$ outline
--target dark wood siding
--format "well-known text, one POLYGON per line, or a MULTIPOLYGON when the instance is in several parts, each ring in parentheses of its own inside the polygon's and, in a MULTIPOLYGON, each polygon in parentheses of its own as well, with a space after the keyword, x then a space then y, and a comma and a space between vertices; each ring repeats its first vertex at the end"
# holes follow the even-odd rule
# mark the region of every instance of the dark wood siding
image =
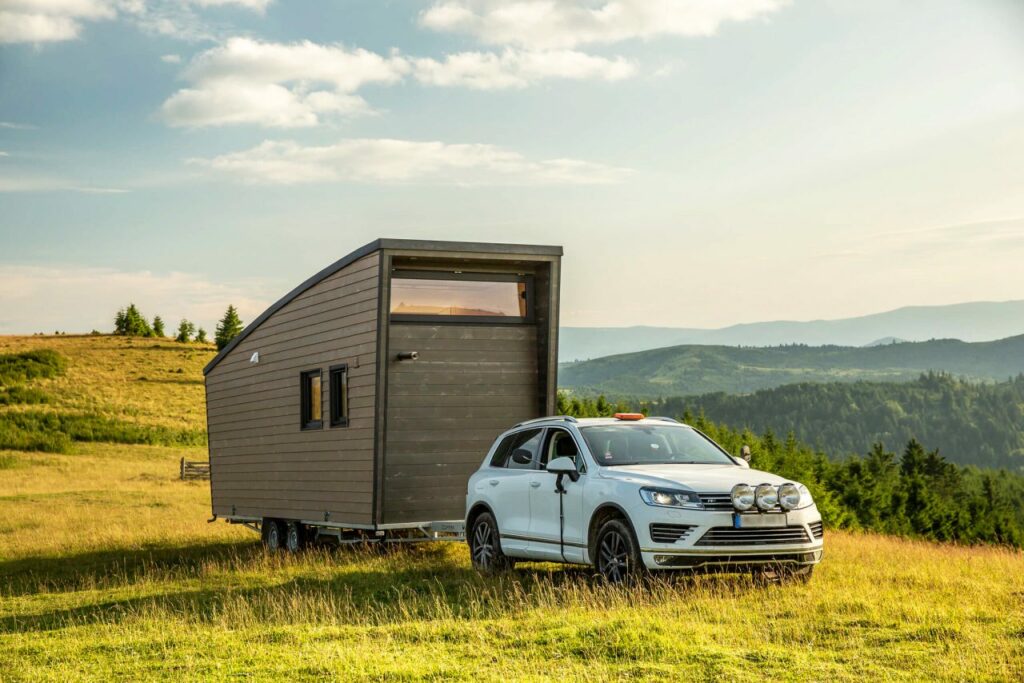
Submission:
POLYGON ((538 342, 536 325, 475 325, 404 323, 391 322, 389 326, 385 441, 386 447, 383 462, 383 523, 404 523, 463 518, 468 476, 476 470, 496 436, 518 421, 540 415, 546 402, 538 383, 538 342), (401 351, 417 351, 420 357, 414 361, 393 360, 401 351))
POLYGON ((379 301, 379 253, 373 253, 350 264, 306 290, 271 315, 224 356, 206 376, 213 512, 220 515, 268 517, 371 525, 374 478, 374 431, 376 388, 377 328, 379 301), (300 430, 299 372, 318 368, 322 370, 323 429, 300 430), (349 364, 349 427, 330 427, 328 418, 329 394, 328 367, 341 363, 349 364), (249 363, 253 352, 259 352, 259 364, 249 363))

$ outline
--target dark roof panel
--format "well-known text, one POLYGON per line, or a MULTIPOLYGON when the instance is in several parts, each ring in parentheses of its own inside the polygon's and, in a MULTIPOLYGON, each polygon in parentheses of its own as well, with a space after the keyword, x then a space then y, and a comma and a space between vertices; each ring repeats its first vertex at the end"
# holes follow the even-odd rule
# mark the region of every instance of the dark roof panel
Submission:
POLYGON ((561 256, 563 251, 561 246, 530 245, 445 241, 398 239, 381 238, 367 244, 333 263, 309 278, 272 305, 253 321, 206 365, 203 372, 207 374, 244 339, 275 313, 301 294, 323 280, 363 257, 380 250, 427 251, 508 254, 520 254, 530 256, 561 256))

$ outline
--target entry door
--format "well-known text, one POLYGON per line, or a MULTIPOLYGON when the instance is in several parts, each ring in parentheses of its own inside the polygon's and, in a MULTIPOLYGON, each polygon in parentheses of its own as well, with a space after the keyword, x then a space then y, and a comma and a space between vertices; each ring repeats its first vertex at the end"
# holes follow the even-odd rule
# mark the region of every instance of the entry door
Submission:
POLYGON ((573 437, 565 430, 551 427, 548 431, 539 460, 538 469, 533 472, 530 484, 530 515, 528 556, 539 559, 561 560, 563 550, 559 539, 564 539, 565 560, 583 562, 585 526, 582 519, 582 503, 586 477, 582 476, 574 483, 567 477, 563 477, 564 495, 556 492, 557 476, 545 470, 548 461, 560 456, 573 457, 578 463, 582 460, 573 437), (562 534, 561 514, 564 514, 564 538, 562 534))
POLYGON ((537 337, 535 324, 473 324, 394 322, 389 325, 385 439, 383 473, 383 523, 400 523, 464 519, 468 477, 479 467, 496 436, 518 422, 539 416, 543 403, 539 392, 537 337), (415 351, 416 359, 398 360, 415 351))

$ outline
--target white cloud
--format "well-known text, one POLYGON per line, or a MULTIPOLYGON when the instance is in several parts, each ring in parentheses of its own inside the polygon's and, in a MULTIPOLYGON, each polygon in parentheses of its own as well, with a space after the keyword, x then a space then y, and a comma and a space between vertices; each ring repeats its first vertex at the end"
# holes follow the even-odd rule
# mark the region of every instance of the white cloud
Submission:
POLYGON ((631 39, 648 39, 660 36, 707 36, 715 34, 722 23, 733 21, 746 21, 775 11, 788 4, 788 0, 446 0, 445 0, 439 0, 420 14, 420 25, 439 31, 452 31, 471 35, 484 43, 502 45, 515 45, 535 49, 570 48, 585 44, 609 44, 631 39))
POLYGON ((363 49, 349 49, 339 45, 321 45, 307 41, 291 44, 267 43, 247 38, 232 38, 223 45, 206 51, 194 58, 183 73, 183 78, 193 86, 175 92, 161 107, 161 117, 172 126, 196 127, 246 123, 285 128, 311 126, 321 123, 325 116, 365 113, 370 108, 363 99, 353 93, 362 86, 371 83, 389 84, 399 81, 409 68, 408 61, 396 55, 385 57, 363 49))
POLYGON ((305 146, 293 141, 266 141, 251 149, 207 159, 194 159, 190 161, 244 182, 286 185, 304 183, 352 182, 373 183, 422 183, 470 186, 484 185, 608 184, 623 181, 631 172, 627 169, 571 159, 529 160, 516 152, 485 144, 455 144, 385 139, 346 139, 335 144, 322 146, 305 146))
POLYGON ((17 130, 33 130, 37 127, 32 125, 5 121, 0 121, 0 128, 6 129, 17 130))
POLYGON ((120 194, 128 192, 128 190, 110 187, 86 185, 64 178, 40 175, 33 175, 20 172, 0 174, 0 193, 43 192, 59 192, 64 191, 97 194, 120 194))
POLYGON ((363 49, 319 44, 308 41, 288 44, 265 42, 237 36, 194 57, 180 76, 190 85, 177 91, 162 104, 160 115, 171 126, 194 127, 251 124, 267 127, 292 128, 315 126, 335 118, 366 114, 373 109, 356 91, 368 85, 394 85, 410 75, 425 85, 466 87, 478 89, 522 88, 546 78, 615 80, 632 77, 638 71, 633 63, 621 57, 611 59, 569 50, 527 51, 507 49, 499 53, 465 52, 448 55, 442 59, 404 57, 395 51, 385 56, 363 49))
POLYGON ((231 5, 260 13, 264 12, 271 0, 1 0, 0 5, 0 43, 41 43, 67 41, 78 38, 85 23, 120 18, 127 19, 148 32, 189 40, 213 39, 215 33, 197 15, 192 7, 205 8, 231 5))
POLYGON ((265 11, 271 0, 190 0, 191 4, 202 7, 216 7, 233 5, 261 13, 265 11))
POLYGON ((37 43, 63 41, 77 38, 82 28, 82 22, 113 19, 117 13, 117 2, 113 0, 4 0, 0 14, 0 43, 37 43))
POLYGON ((615 81, 631 77, 636 73, 635 65, 621 57, 610 59, 569 50, 521 51, 506 49, 500 54, 485 52, 465 52, 448 55, 441 61, 430 58, 421 58, 413 60, 417 80, 428 85, 443 86, 459 86, 485 90, 526 87, 537 81, 552 78, 575 79, 594 79, 615 81))
POLYGON ((181 272, 155 273, 148 271, 130 271, 77 265, 53 266, 0 265, 0 333, 28 333, 58 329, 71 332, 108 331, 112 326, 113 316, 118 309, 133 300, 147 316, 161 315, 169 329, 185 316, 203 326, 212 334, 214 324, 229 304, 235 304, 244 321, 250 321, 265 309, 270 299, 267 284, 261 281, 246 281, 228 285, 211 281, 202 275, 181 272))
POLYGON ((181 56, 177 54, 165 54, 160 57, 161 61, 171 64, 177 64, 181 63, 181 56))

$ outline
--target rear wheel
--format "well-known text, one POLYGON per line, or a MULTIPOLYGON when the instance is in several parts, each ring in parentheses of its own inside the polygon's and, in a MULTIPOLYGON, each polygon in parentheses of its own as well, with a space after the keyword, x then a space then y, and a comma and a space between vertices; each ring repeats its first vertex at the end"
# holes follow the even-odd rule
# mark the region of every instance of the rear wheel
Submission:
POLYGON ((486 512, 479 515, 475 520, 470 531, 469 542, 472 565, 479 571, 486 573, 511 569, 514 565, 514 561, 502 553, 499 534, 495 519, 491 513, 486 512))
POLYGON ((306 529, 302 524, 293 521, 287 523, 285 530, 284 545, 285 549, 292 554, 300 552, 306 546, 306 529))
POLYGON ((595 567, 600 575, 611 583, 619 583, 637 578, 643 573, 644 567, 636 540, 628 524, 620 519, 611 519, 601 526, 596 539, 596 550, 595 567))
POLYGON ((264 518, 261 525, 261 536, 264 547, 271 552, 278 552, 283 548, 285 534, 282 523, 279 520, 264 518))

